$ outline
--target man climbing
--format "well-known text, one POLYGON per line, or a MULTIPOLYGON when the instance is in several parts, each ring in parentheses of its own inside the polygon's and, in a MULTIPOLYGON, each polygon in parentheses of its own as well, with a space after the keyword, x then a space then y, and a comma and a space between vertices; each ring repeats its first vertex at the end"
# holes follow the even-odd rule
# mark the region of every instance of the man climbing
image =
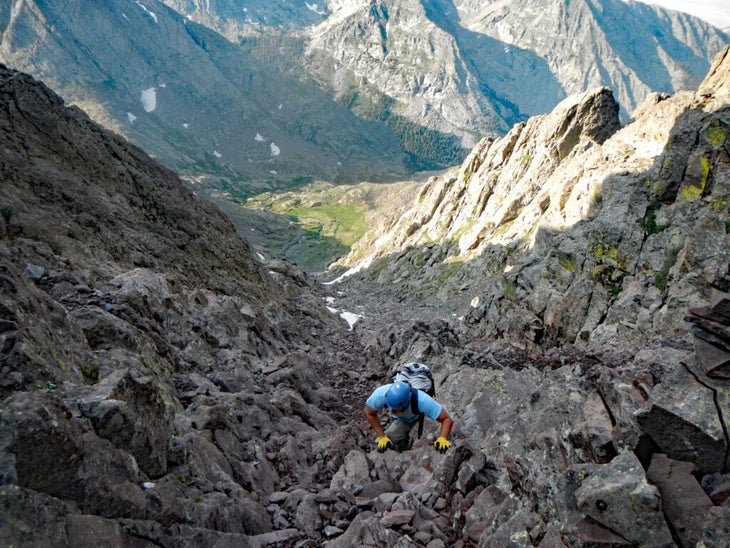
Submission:
POLYGON ((400 381, 378 387, 367 399, 365 409, 367 420, 377 434, 377 450, 382 453, 389 449, 393 449, 399 452, 409 449, 411 444, 410 433, 412 429, 418 422, 420 413, 440 423, 440 429, 439 436, 433 445, 439 453, 444 453, 452 446, 448 439, 454 422, 442 406, 423 391, 412 389, 408 383, 400 381), (377 413, 386 406, 390 412, 391 422, 384 431, 377 413), (414 403, 417 404, 417 412, 413 412, 414 403))

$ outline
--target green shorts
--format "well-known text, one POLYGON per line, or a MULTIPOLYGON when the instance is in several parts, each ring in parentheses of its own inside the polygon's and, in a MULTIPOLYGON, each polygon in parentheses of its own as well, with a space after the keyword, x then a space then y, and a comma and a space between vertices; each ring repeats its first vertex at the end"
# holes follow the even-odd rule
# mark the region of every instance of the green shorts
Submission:
POLYGON ((384 431, 386 436, 391 439, 395 447, 395 450, 399 452, 410 449, 412 442, 410 437, 410 433, 414 426, 418 425, 418 420, 411 423, 407 423, 396 419, 393 419, 384 431))

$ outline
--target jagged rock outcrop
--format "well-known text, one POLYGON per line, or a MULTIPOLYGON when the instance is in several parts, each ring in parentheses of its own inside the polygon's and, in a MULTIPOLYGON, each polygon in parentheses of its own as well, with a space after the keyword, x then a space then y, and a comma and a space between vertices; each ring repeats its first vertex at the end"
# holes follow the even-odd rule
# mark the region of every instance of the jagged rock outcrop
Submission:
MULTIPOLYGON (((459 419, 456 436, 471 455, 482 455, 487 464, 466 490, 436 489, 449 499, 457 537, 477 545, 616 545, 683 546, 703 542, 708 546, 721 546, 730 521, 725 496, 729 461, 727 381, 724 376, 728 276, 728 107, 725 97, 730 67, 724 50, 699 92, 652 98, 624 128, 618 125, 616 105, 605 88, 570 98, 549 115, 528 121, 500 140, 483 142, 456 173, 432 179, 387 235, 382 234, 359 270, 339 279, 345 296, 374 283, 371 298, 386 310, 364 306, 359 331, 389 362, 415 358, 430 363, 437 373, 437 393, 459 419), (381 314, 403 322, 381 331, 372 329, 381 314)), ((398 470, 374 476, 403 484, 406 473, 398 470)), ((373 537, 379 529, 378 518, 368 521, 373 537)), ((362 469, 352 474, 355 480, 368 475, 362 469)))
POLYGON ((465 313, 464 328, 478 334, 507 334, 534 343, 553 341, 595 345, 679 327, 688 307, 714 299, 713 288, 724 292, 730 286, 727 220, 730 110, 726 101, 728 64, 727 49, 721 53, 701 92, 651 97, 627 125, 620 127, 610 91, 603 88, 567 99, 552 112, 516 126, 503 139, 482 141, 457 171, 429 180, 411 208, 385 233, 357 245, 347 260, 350 265, 372 265, 370 277, 386 292, 389 285, 397 284, 399 296, 437 293, 441 300, 458 304, 465 313), (398 253, 399 261, 388 259, 398 253))

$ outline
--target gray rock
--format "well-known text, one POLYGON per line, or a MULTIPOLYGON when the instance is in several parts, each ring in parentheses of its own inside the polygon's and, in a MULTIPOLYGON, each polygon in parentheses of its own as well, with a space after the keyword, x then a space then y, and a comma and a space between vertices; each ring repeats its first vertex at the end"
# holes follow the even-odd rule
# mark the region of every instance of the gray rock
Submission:
POLYGON ((413 520, 416 513, 414 510, 404 509, 400 509, 398 510, 394 510, 385 514, 380 520, 382 525, 389 528, 397 528, 400 526, 410 524, 413 520))
POLYGON ((694 466, 690 463, 672 460, 661 454, 655 454, 646 473, 647 480, 658 488, 661 495, 662 508, 673 529, 680 538, 682 545, 691 546, 700 542, 702 533, 700 524, 713 503, 692 474, 694 466))
POLYGON ((674 460, 679 460, 693 463, 701 475, 722 471, 725 465, 727 444, 722 423, 715 402, 714 392, 706 386, 696 382, 695 377, 683 367, 678 367, 669 373, 662 383, 654 388, 648 401, 637 414, 637 422, 644 433, 648 434, 659 447, 661 451, 674 460))
POLYGON ((322 529, 322 520, 319 514, 319 505, 314 494, 306 494, 296 508, 295 521, 297 529, 304 532, 308 538, 318 538, 322 529))
POLYGON ((387 493, 398 493, 402 491, 402 489, 400 485, 386 479, 380 479, 366 484, 358 495, 359 496, 365 498, 376 498, 382 494, 387 493))
POLYGON ((118 546, 131 546, 134 542, 133 538, 128 535, 116 520, 108 519, 93 515, 74 515, 67 518, 67 524, 68 538, 73 539, 76 546, 87 548, 108 544, 118 546))
POLYGON ((344 548, 354 546, 380 547, 385 546, 401 547, 405 548, 410 543, 395 532, 383 526, 377 516, 370 512, 363 512, 357 515, 345 532, 345 533, 327 543, 328 548, 344 548))
POLYGON ((702 529, 702 542, 709 548, 719 548, 725 544, 730 533, 730 506, 711 507, 706 516, 702 529))
POLYGON ((74 396, 77 405, 82 415, 90 420, 97 435, 111 441, 114 445, 127 451, 133 455, 142 470, 151 477, 161 477, 167 470, 167 452, 173 429, 171 424, 175 412, 165 403, 165 395, 157 388, 152 378, 142 376, 138 371, 119 370, 92 387, 74 396))
POLYGON ((83 462, 84 447, 83 430, 79 425, 70 420, 70 414, 57 396, 41 392, 34 393, 19 393, 5 400, 4 405, 10 416, 6 415, 4 420, 10 420, 13 427, 12 440, 7 446, 7 450, 15 456, 15 467, 18 485, 53 496, 63 495, 72 499, 81 497, 81 490, 76 481, 83 462))
POLYGON ((366 456, 362 451, 352 450, 346 455, 344 463, 333 477, 331 482, 330 487, 334 489, 343 489, 350 490, 356 485, 369 483, 370 473, 370 465, 366 456))
POLYGON ((338 527, 333 526, 329 525, 323 529, 323 534, 326 539, 330 539, 339 536, 345 532, 338 527))
POLYGON ((656 487, 650 485, 646 482, 643 468, 633 453, 625 452, 613 459, 611 463, 594 467, 592 472, 582 483, 576 493, 578 509, 597 523, 631 543, 653 546, 670 546, 674 544, 662 512, 660 494, 656 487))

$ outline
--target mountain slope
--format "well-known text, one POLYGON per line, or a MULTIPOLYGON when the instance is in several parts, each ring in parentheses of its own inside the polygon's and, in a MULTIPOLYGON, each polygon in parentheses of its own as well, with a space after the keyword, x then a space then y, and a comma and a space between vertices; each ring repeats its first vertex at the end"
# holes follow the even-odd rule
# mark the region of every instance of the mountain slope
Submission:
POLYGON ((612 86, 623 112, 630 112, 650 90, 671 92, 696 85, 727 36, 693 18, 641 5, 609 0, 599 2, 542 0, 538 3, 502 2, 482 3, 404 0, 369 2, 296 3, 166 2, 180 13, 157 1, 43 3, 23 0, 0 6, 0 61, 44 79, 107 126, 132 139, 174 169, 203 185, 201 189, 228 198, 316 179, 332 181, 394 180, 415 169, 441 168, 462 161, 465 151, 486 135, 502 135, 516 122, 549 110, 567 95, 600 85, 612 86), (201 22, 244 44, 242 49, 193 21, 201 22))
POLYGON ((327 20, 313 29, 306 68, 338 93, 343 93, 346 82, 332 78, 332 70, 321 58, 331 58, 337 74, 348 70, 364 92, 370 87, 402 103, 403 114, 410 118, 435 116, 430 127, 453 132, 456 126, 460 135, 493 135, 505 122, 508 126, 528 116, 546 112, 566 96, 601 85, 613 88, 624 113, 631 112, 650 91, 672 92, 696 87, 709 68, 709 61, 727 41, 727 37, 699 19, 649 6, 613 0, 567 2, 560 0, 482 2, 410 1, 379 1, 371 13, 364 2, 357 9, 339 6, 327 20), (370 47, 358 47, 358 29, 371 29, 370 47), (449 37, 429 44, 425 37, 438 32, 449 37), (382 35, 376 35, 375 13, 387 14, 381 18, 382 35), (433 63, 419 65, 419 55, 429 56, 433 63), (411 74, 411 69, 425 73, 423 82, 411 74), (399 12, 407 10, 408 17, 399 17, 399 12), (443 69, 437 68, 442 58, 443 69))
POLYGON ((190 175, 210 174, 227 182, 228 188, 241 194, 268 181, 318 177, 333 181, 388 177, 405 174, 404 157, 390 131, 362 121, 330 100, 312 86, 281 76, 275 69, 248 56, 219 35, 184 18, 157 1, 87 2, 45 3, 28 0, 0 8, 0 61, 44 79, 60 90, 68 101, 79 103, 96 118, 129 137, 177 171, 190 175))
MULTIPOLYGON (((710 59, 729 41, 725 34, 697 18, 637 2, 613 0, 567 2, 563 0, 507 0, 485 3, 481 2, 430 0, 392 0, 375 2, 331 2, 331 13, 318 25, 298 31, 308 45, 300 64, 290 59, 290 70, 313 75, 331 95, 363 116, 383 118, 392 113, 417 124, 426 119, 428 128, 461 137, 463 146, 472 147, 475 136, 496 135, 528 116, 547 112, 566 96, 602 85, 613 88, 625 118, 650 92, 673 92, 696 87, 709 68, 710 59)), ((235 20, 236 14, 225 10, 228 17, 235 20)), ((189 14, 205 13, 200 7, 189 14)))
POLYGON ((563 100, 551 113, 515 126, 503 139, 481 141, 457 172, 433 179, 426 184, 410 209, 385 233, 374 234, 354 247, 346 263, 387 293, 392 287, 402 300, 409 294, 417 302, 431 293, 466 312, 464 329, 483 334, 498 333, 526 340, 600 345, 615 337, 625 340, 654 332, 678 328, 688 307, 730 287, 730 193, 728 137, 730 129, 729 51, 722 51, 698 92, 650 96, 629 124, 620 127, 617 105, 609 89, 601 88, 563 100))
POLYGON ((335 441, 340 404, 331 385, 316 380, 326 371, 345 367, 359 369, 365 364, 345 322, 326 308, 312 280, 289 265, 256 256, 221 212, 186 188, 177 176, 123 139, 99 127, 77 108, 66 108, 59 97, 31 77, 0 66, 0 368, 0 470, 4 481, 0 506, 0 542, 4 545, 150 545, 227 542, 242 546, 264 542, 273 525, 262 501, 289 476, 313 482, 318 473, 311 463, 336 458, 316 438, 336 447, 353 447, 346 435, 335 441), (312 451, 298 451, 297 444, 306 444, 312 451))
POLYGON ((301 2, 289 0, 279 0, 275 2, 260 2, 256 0, 165 0, 165 4, 195 21, 216 30, 233 42, 237 42, 245 37, 259 33, 262 27, 279 27, 287 29, 297 29, 321 22, 330 13, 325 2, 301 2))
MULTIPOLYGON (((566 94, 575 94, 597 86, 611 86, 624 112, 631 112, 651 91, 672 93, 680 90, 695 89, 708 70, 710 61, 729 39, 712 26, 697 18, 643 3, 614 0, 564 2, 555 0, 529 1, 499 1, 486 4, 464 0, 455 3, 462 25, 471 31, 486 35, 512 46, 537 52, 545 60, 566 94)), ((527 84, 528 94, 536 94, 541 88, 527 84)))

